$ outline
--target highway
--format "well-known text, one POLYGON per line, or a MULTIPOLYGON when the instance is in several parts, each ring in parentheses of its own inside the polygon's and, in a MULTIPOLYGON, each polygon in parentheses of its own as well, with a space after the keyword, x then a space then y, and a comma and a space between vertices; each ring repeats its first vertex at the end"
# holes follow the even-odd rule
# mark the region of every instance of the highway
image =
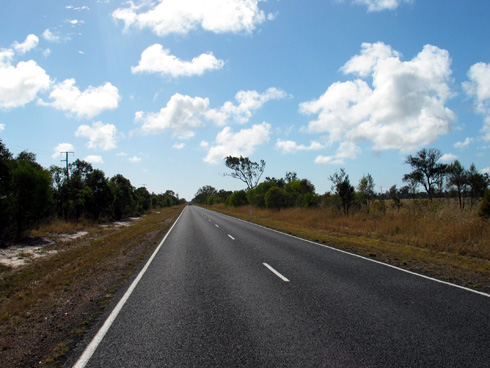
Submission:
POLYGON ((118 305, 97 335, 78 361, 76 367, 356 367, 490 367, 490 296, 474 292, 419 276, 382 264, 314 243, 305 241, 194 206, 188 206, 118 305))

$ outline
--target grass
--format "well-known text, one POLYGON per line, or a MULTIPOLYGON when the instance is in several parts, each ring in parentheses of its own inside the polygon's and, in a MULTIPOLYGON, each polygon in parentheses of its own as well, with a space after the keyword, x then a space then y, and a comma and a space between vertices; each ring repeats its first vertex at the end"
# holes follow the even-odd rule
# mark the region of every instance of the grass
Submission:
MULTIPOLYGON (((38 365, 39 361, 48 366, 58 366, 72 345, 87 329, 88 321, 93 320, 90 316, 107 307, 116 291, 155 247, 182 210, 183 206, 165 209, 166 222, 162 222, 162 214, 154 213, 143 217, 128 227, 106 229, 90 228, 88 236, 54 246, 60 251, 56 254, 35 260, 30 264, 15 270, 4 266, 0 270, 0 366, 16 367, 38 365)), ((58 230, 67 231, 67 225, 56 224, 58 230)), ((45 228, 34 235, 39 237, 42 231, 53 232, 45 228)), ((77 226, 76 230, 88 230, 77 226)))
MULTIPOLYGON (((253 208, 253 222, 307 239, 322 243, 409 269, 490 293, 490 223, 480 219, 477 214, 477 208, 460 210, 455 202, 447 201, 405 201, 403 207, 399 210, 392 208, 388 202, 374 202, 369 213, 359 210, 347 216, 332 208, 290 208, 279 211, 266 209, 253 208)), ((250 211, 248 206, 233 208, 222 205, 215 205, 208 208, 250 221, 250 211)))

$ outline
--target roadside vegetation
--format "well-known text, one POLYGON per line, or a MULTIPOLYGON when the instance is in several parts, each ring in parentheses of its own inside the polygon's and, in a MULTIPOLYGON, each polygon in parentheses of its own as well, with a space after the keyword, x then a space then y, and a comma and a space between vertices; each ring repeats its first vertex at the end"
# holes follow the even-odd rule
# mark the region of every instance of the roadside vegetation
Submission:
MULTIPOLYGON (((128 279, 161 240, 185 206, 181 205, 165 208, 163 213, 152 212, 132 222, 127 226, 118 227, 108 224, 101 226, 79 227, 89 232, 86 236, 67 242, 56 242, 46 248, 54 252, 19 268, 1 267, 0 275, 0 366, 4 367, 61 366, 67 354, 83 336, 96 319, 111 302, 111 298, 128 279)), ((52 236, 53 228, 45 229, 41 228, 37 230, 38 235, 52 236)), ((67 232, 66 223, 61 230, 67 232)))
MULTIPOLYGON (((314 185, 307 179, 300 179, 295 172, 287 172, 284 178, 268 178, 246 190, 231 192, 207 186, 200 188, 193 199, 194 203, 209 206, 213 209, 308 239, 324 243, 406 268, 481 290, 490 291, 490 204, 489 175, 478 172, 473 164, 466 170, 457 160, 449 165, 438 163, 442 153, 434 149, 422 149, 415 155, 407 156, 406 163, 412 170, 402 178, 406 185, 400 189, 394 186, 384 193, 375 193, 375 182, 370 174, 365 174, 356 186, 352 185, 346 171, 341 168, 327 178, 332 184, 331 192, 316 194, 314 185)), ((225 165, 234 171, 239 170, 253 177, 260 177, 265 165, 261 165, 262 171, 246 168, 230 167, 226 158, 225 165)))
POLYGON ((35 154, 24 151, 14 157, 0 139, 0 248, 20 239, 28 232, 44 224, 89 222, 96 223, 112 220, 118 220, 132 216, 139 216, 153 210, 159 210, 164 207, 185 203, 185 199, 181 199, 171 189, 161 194, 149 193, 145 187, 135 188, 128 179, 119 174, 107 179, 103 171, 93 168, 91 164, 82 160, 76 160, 65 167, 52 166, 47 170, 37 163, 35 154))

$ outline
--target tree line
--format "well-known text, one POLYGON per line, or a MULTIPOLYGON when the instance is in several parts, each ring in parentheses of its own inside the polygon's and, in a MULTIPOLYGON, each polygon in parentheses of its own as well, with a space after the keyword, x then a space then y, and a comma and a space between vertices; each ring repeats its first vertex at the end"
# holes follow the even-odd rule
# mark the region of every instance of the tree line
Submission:
POLYGON ((68 169, 55 166, 46 169, 36 162, 36 154, 24 151, 14 157, 0 139, 0 244, 4 244, 4 240, 21 237, 25 231, 34 227, 42 221, 57 218, 69 221, 78 221, 82 219, 96 222, 110 220, 117 220, 131 216, 139 216, 152 210, 177 204, 185 203, 185 199, 180 199, 175 192, 168 190, 162 194, 149 193, 145 187, 136 188, 132 186, 130 180, 119 174, 107 179, 103 171, 93 168, 91 164, 82 160, 76 160, 68 165, 68 169))
POLYGON ((385 206, 385 200, 391 200, 392 206, 398 210, 403 206, 402 199, 424 199, 431 201, 435 198, 457 198, 461 210, 468 204, 471 208, 483 197, 480 213, 482 217, 490 217, 490 197, 490 191, 486 191, 490 184, 490 175, 478 172, 473 163, 468 170, 457 160, 450 164, 445 164, 438 162, 442 156, 440 150, 423 148, 414 155, 407 156, 405 163, 411 166, 411 171, 403 176, 403 182, 407 184, 399 189, 395 184, 383 193, 376 193, 374 180, 369 173, 362 176, 357 186, 352 185, 345 169, 341 168, 327 178, 332 184, 331 191, 321 195, 315 193, 315 186, 307 179, 300 179, 295 172, 287 172, 284 178, 274 178, 266 177, 263 182, 258 183, 266 167, 263 159, 260 164, 251 161, 246 157, 225 157, 225 165, 233 171, 227 175, 240 180, 247 184, 247 189, 234 192, 216 189, 210 186, 200 188, 192 201, 199 204, 212 204, 221 203, 235 207, 248 204, 256 207, 281 209, 289 207, 316 207, 321 206, 334 207, 346 215, 354 208, 370 211, 374 200, 378 200, 377 206, 385 206), (489 209, 485 210, 486 205, 489 209))

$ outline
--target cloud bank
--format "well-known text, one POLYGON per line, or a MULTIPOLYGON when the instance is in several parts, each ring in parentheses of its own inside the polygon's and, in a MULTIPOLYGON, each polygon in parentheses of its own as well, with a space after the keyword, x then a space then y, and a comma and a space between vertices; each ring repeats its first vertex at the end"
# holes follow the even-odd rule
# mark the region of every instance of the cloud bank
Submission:
MULTIPOLYGON (((306 131, 310 133, 328 133, 329 143, 349 144, 349 152, 360 152, 352 146, 361 141, 370 142, 375 151, 394 149, 406 153, 431 144, 440 136, 450 132, 452 122, 456 119, 455 115, 445 104, 451 96, 450 86, 451 74, 449 52, 427 44, 420 53, 410 61, 402 61, 399 53, 383 43, 363 43, 361 53, 351 58, 341 69, 344 74, 357 76, 357 79, 344 82, 337 82, 328 87, 325 93, 317 99, 301 103, 299 107, 300 112, 307 115, 317 115, 316 119, 309 121, 306 131)), ((347 158, 353 154, 346 155, 341 150, 336 154, 347 158)))

